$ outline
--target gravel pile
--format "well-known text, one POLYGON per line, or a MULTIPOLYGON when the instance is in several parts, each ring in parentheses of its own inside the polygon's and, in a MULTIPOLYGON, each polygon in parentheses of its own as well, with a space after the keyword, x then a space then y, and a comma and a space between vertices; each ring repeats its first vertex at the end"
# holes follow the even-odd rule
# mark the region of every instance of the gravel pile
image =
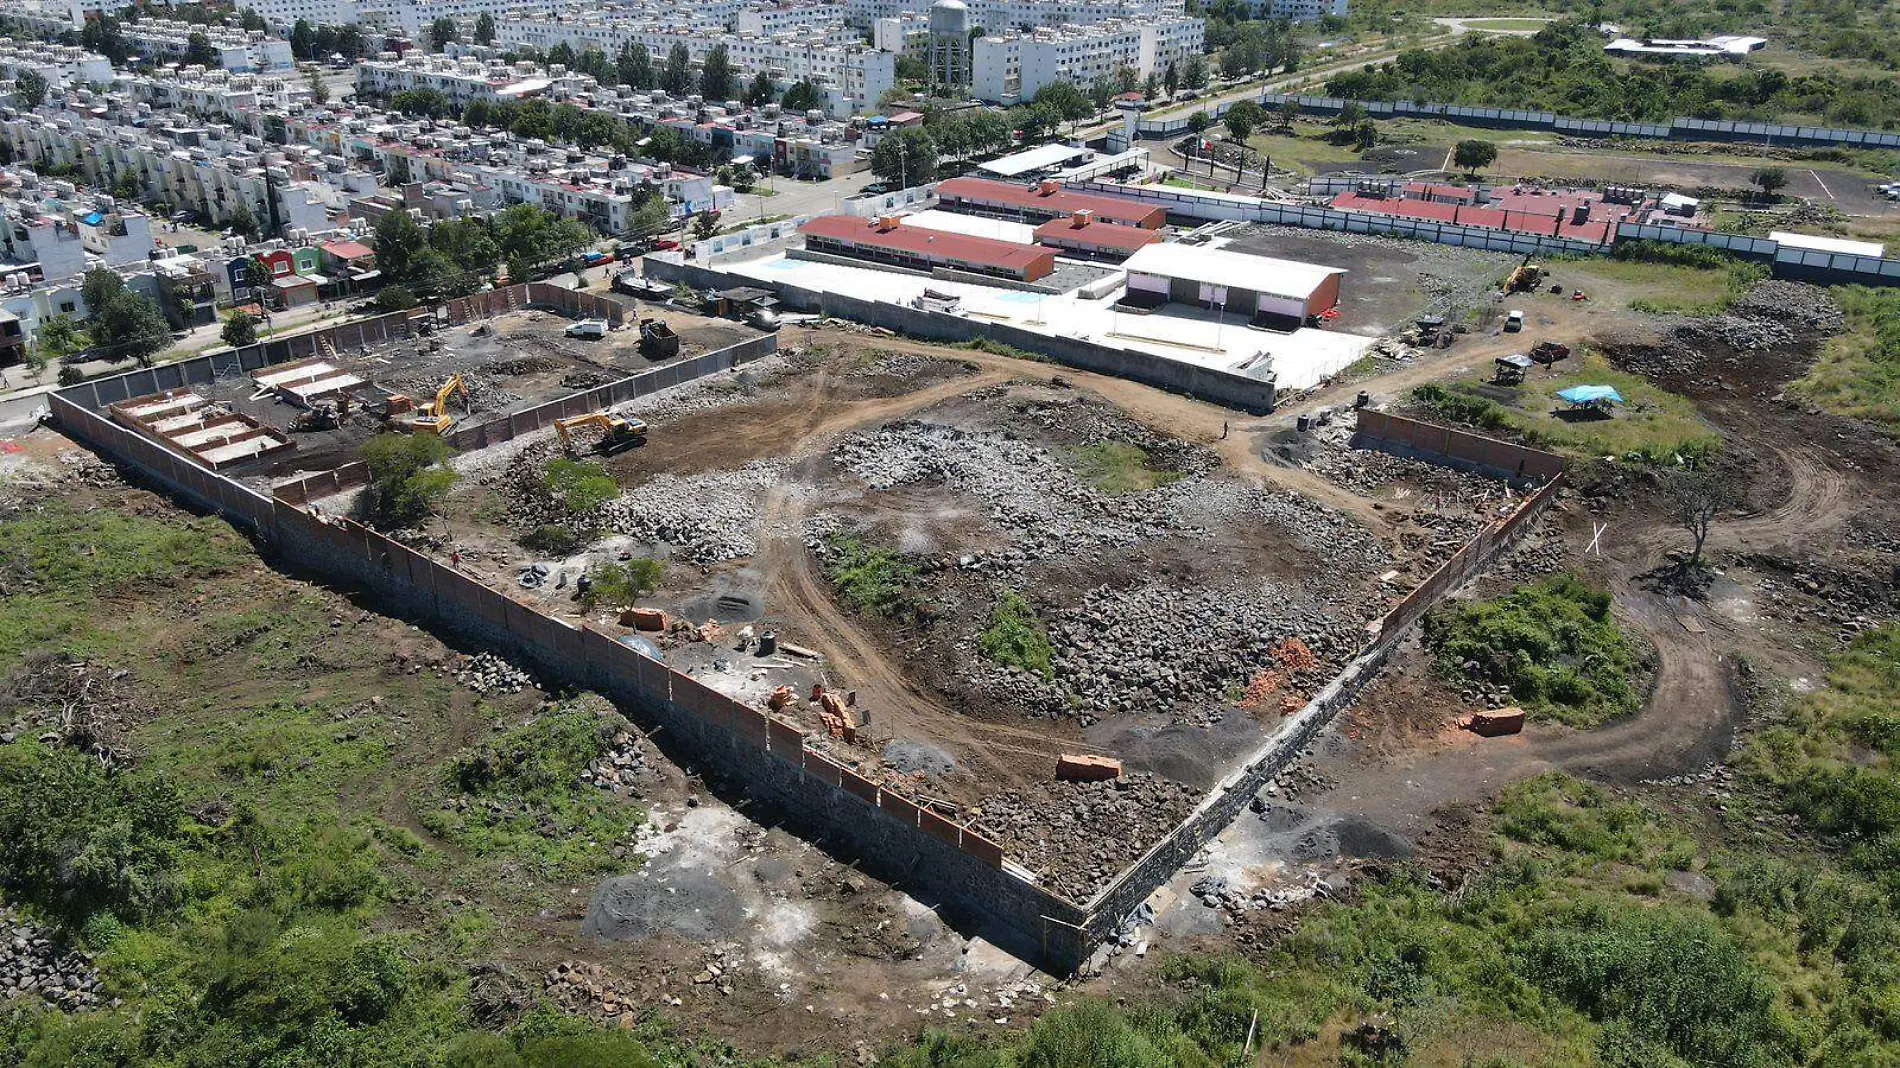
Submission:
POLYGON ((976 827, 1003 846, 1009 855, 1044 877, 1044 885, 1075 902, 1085 902, 1193 809, 1197 798, 1188 787, 1149 773, 1134 773, 1115 780, 1088 783, 1052 781, 986 798, 976 827))
POLYGON ((532 677, 505 659, 493 653, 481 652, 464 659, 453 675, 456 680, 482 695, 519 693, 534 686, 532 677))
POLYGON ((0 905, 0 996, 36 994, 51 1004, 67 1011, 76 1011, 98 1006, 105 1000, 99 975, 89 955, 66 948, 46 935, 45 930, 27 922, 11 909, 0 905))
POLYGON ((971 363, 910 352, 892 352, 878 353, 879 358, 865 361, 844 371, 840 377, 851 378, 889 377, 906 379, 961 372, 972 368, 971 363))
POLYGON ((1804 330, 1825 333, 1836 333, 1844 327, 1844 318, 1840 307, 1823 288, 1807 284, 1770 279, 1753 287, 1730 310, 1735 315, 1786 322, 1804 330))
POLYGON ((780 461, 756 461, 741 470, 711 472, 684 477, 663 473, 602 507, 598 524, 603 528, 649 543, 663 543, 676 547, 678 558, 690 563, 707 564, 753 556, 758 552, 756 532, 760 494, 780 481, 784 466, 780 461))
POLYGON ((1773 319, 1730 313, 1689 320, 1674 328, 1671 335, 1679 342, 1691 345, 1714 343, 1724 344, 1740 351, 1760 351, 1791 346, 1796 342, 1796 333, 1787 323, 1773 319))
POLYGON ((1358 625, 1333 618, 1296 590, 1265 581, 1239 582, 1190 589, 1156 582, 1134 589, 1095 588, 1084 594, 1081 604, 1051 619, 1048 629, 1053 649, 1054 680, 992 664, 971 648, 965 660, 976 682, 1034 700, 1026 705, 1052 715, 1070 711, 1084 727, 1116 714, 1161 710, 1200 725, 1217 720, 1228 694, 1245 686, 1254 675, 1274 667, 1273 648, 1287 638, 1299 637, 1319 658, 1321 663, 1286 680, 1282 693, 1304 695, 1323 681, 1331 665, 1347 659, 1363 636, 1358 625))
POLYGON ((1158 506, 1153 494, 1107 496, 1080 482, 1056 454, 1042 445, 1007 438, 1000 433, 906 420, 845 437, 832 451, 833 461, 875 491, 924 484, 944 484, 974 496, 996 527, 1015 533, 1018 548, 1039 553, 1085 551, 1092 545, 1126 545, 1169 534, 1194 533, 1169 509, 1158 506))
POLYGON ((486 374, 505 376, 513 376, 549 372, 560 366, 559 362, 549 355, 529 355, 490 362, 479 369, 486 374))

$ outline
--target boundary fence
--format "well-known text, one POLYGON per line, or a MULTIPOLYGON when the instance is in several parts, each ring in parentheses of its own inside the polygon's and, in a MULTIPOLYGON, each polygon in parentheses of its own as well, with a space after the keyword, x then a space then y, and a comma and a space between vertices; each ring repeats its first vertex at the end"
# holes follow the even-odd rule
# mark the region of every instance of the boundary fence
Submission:
POLYGON ((1357 414, 1357 424, 1353 442, 1356 447, 1374 449, 1510 481, 1541 483, 1555 478, 1563 472, 1566 462, 1557 454, 1427 422, 1370 409, 1360 409, 1357 414))
MULTIPOLYGON (((692 674, 677 672, 627 646, 609 629, 565 622, 347 518, 320 517, 303 508, 304 503, 361 476, 353 464, 278 487, 269 497, 113 422, 100 413, 101 397, 131 392, 131 383, 110 380, 63 389, 49 396, 54 416, 69 433, 165 486, 182 499, 246 526, 283 559, 364 588, 476 644, 501 649, 568 685, 606 692, 655 729, 656 740, 687 762, 720 769, 748 795, 764 800, 809 838, 851 851, 880 873, 983 920, 1007 950, 1065 972, 1077 968, 1126 916, 1229 822, 1270 777, 1282 770, 1378 670, 1405 627, 1434 602, 1484 565, 1547 505, 1561 481, 1561 472, 1505 519, 1488 527, 1378 622, 1366 650, 1258 747, 1246 764, 1224 779, 1186 819, 1084 906, 1044 888, 988 837, 880 785, 830 756, 826 739, 809 737, 800 726, 727 698, 692 674)), ((770 336, 653 371, 616 383, 636 395, 760 358, 777 347, 770 336)), ((539 426, 559 405, 544 405, 505 424, 510 437, 539 426)), ((481 302, 450 313, 467 314, 493 305, 481 302)), ((150 370, 119 377, 145 382, 150 370)), ((408 317, 389 324, 407 329, 408 317)))

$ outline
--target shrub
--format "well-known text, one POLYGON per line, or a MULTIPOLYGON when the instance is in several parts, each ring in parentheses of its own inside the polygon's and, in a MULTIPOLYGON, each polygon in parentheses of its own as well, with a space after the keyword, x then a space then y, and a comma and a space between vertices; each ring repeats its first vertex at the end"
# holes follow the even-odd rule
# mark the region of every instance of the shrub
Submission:
POLYGON ((1442 674, 1454 680, 1486 681, 1507 684, 1514 698, 1529 711, 1578 726, 1591 726, 1639 710, 1642 700, 1635 678, 1644 668, 1645 653, 1622 633, 1610 616, 1610 595, 1592 588, 1575 576, 1565 575, 1519 589, 1494 601, 1453 603, 1442 607, 1425 618, 1425 636, 1442 674))
POLYGON ((554 556, 566 556, 577 552, 585 543, 580 533, 567 524, 546 524, 537 527, 521 536, 520 541, 523 546, 533 551, 554 556))
POLYGON ((1512 425, 1507 410, 1496 402, 1464 391, 1436 384, 1427 384, 1413 390, 1411 399, 1450 421, 1490 430, 1506 430, 1512 425))
POLYGON ((596 462, 555 459, 546 464, 542 482, 550 496, 572 515, 582 516, 593 512, 619 495, 619 485, 602 465, 596 462))
POLYGON ((828 574, 846 601, 861 611, 884 616, 896 616, 910 611, 914 606, 907 587, 916 574, 915 567, 904 562, 888 550, 871 548, 858 539, 839 536, 829 542, 831 557, 828 574))
POLYGON ((366 507, 372 522, 385 527, 413 526, 430 516, 458 479, 457 473, 445 464, 452 450, 442 438, 434 434, 383 432, 365 442, 363 455, 370 472, 370 482, 366 492, 366 507))
POLYGON ((22 742, 0 750, 0 885, 11 900, 31 902, 76 924, 106 910, 132 919, 162 911, 177 900, 184 817, 181 802, 171 782, 162 776, 108 772, 88 754, 22 742))
POLYGON ((581 602, 589 608, 599 604, 629 605, 658 587, 664 579, 665 567, 661 562, 648 558, 635 558, 624 563, 614 562, 603 563, 589 569, 587 587, 581 594, 581 602))
POLYGON ((1040 625, 1031 606, 1015 591, 1006 591, 993 611, 989 626, 979 638, 979 649, 987 656, 998 663, 1031 671, 1047 678, 1052 674, 1052 645, 1045 630, 1040 625))

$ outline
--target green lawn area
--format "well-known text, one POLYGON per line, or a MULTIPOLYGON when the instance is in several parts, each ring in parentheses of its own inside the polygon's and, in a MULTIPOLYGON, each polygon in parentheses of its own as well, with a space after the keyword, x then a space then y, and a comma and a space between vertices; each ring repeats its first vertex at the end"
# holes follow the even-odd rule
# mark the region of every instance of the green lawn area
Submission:
POLYGON ((1599 258, 1566 263, 1562 271, 1598 299, 1613 298, 1636 311, 1698 315, 1718 313, 1731 305, 1760 274, 1760 269, 1742 263, 1721 267, 1699 267, 1639 261, 1599 258), (1608 285, 1591 285, 1591 280, 1608 285))
POLYGON ((1266 127, 1249 138, 1248 144, 1269 158, 1275 167, 1310 175, 1325 166, 1359 162, 1361 153, 1350 145, 1334 145, 1325 140, 1332 129, 1330 125, 1307 121, 1296 122, 1290 135, 1283 132, 1277 116, 1271 116, 1266 127))
POLYGON ((1808 373, 1794 384, 1796 390, 1827 410, 1869 422, 1888 435, 1900 437, 1900 291, 1855 287, 1835 287, 1833 294, 1846 314, 1848 330, 1825 343, 1808 373))
POLYGON ((1539 31, 1548 23, 1545 19, 1501 17, 1469 20, 1463 24, 1468 28, 1474 30, 1503 32, 1516 31, 1539 31))
POLYGON ((1419 388, 1412 397, 1444 418, 1483 430, 1513 432, 1533 444, 1584 459, 1616 457, 1647 464, 1670 465, 1679 457, 1690 459, 1710 453, 1719 446, 1720 437, 1699 415, 1691 401, 1658 388, 1640 376, 1617 371, 1597 354, 1587 352, 1560 365, 1555 375, 1538 369, 1521 385, 1501 387, 1473 377, 1419 388), (1575 416, 1555 394, 1575 385, 1610 385, 1620 392, 1626 403, 1606 417, 1575 416))

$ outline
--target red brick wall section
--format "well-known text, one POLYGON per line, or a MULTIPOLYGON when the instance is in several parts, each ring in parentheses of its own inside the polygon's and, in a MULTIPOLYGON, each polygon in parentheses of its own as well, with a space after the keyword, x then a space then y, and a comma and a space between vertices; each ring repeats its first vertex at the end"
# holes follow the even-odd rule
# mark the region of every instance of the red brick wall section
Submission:
POLYGON ((919 809, 919 825, 922 830, 954 846, 960 846, 961 831, 958 825, 927 809, 919 809))
POLYGON ((878 806, 900 822, 913 827, 918 826, 921 809, 909 800, 884 789, 878 789, 878 806))
POLYGON ((844 768, 829 758, 819 753, 807 750, 804 755, 804 768, 806 773, 830 786, 841 786, 844 768))
POLYGON ((959 845, 963 852, 993 867, 1001 868, 1004 860, 1004 852, 1001 846, 969 830, 963 830, 959 845))
POLYGON ((736 705, 731 711, 733 722, 733 732, 736 736, 749 742, 761 749, 766 748, 768 735, 767 719, 764 714, 752 709, 736 705))
POLYGON ((840 768, 841 784, 846 791, 873 805, 878 803, 879 789, 875 783, 848 768, 840 768))
POLYGON ((768 746, 773 756, 795 766, 802 766, 804 761, 804 733, 794 726, 774 719, 768 719, 768 746))

